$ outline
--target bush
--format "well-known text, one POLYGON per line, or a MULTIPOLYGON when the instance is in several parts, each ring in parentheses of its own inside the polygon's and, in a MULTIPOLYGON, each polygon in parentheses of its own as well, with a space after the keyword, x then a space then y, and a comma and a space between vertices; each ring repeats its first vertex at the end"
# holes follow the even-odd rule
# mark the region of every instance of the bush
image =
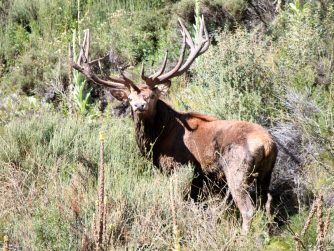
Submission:
POLYGON ((267 52, 266 44, 258 39, 257 41, 255 36, 240 30, 233 34, 225 32, 217 37, 218 42, 216 47, 211 47, 208 52, 199 58, 193 71, 192 83, 180 93, 179 98, 181 104, 186 104, 188 109, 211 114, 226 119, 243 119, 247 120, 265 122, 264 119, 275 119, 278 115, 274 113, 279 107, 279 102, 275 97, 276 91, 272 78, 273 74, 267 52))
POLYGON ((119 12, 110 16, 110 25, 108 29, 110 32, 110 37, 109 42, 116 51, 125 56, 132 65, 139 64, 137 63, 146 60, 151 61, 155 59, 155 53, 158 49, 159 43, 162 39, 167 39, 161 37, 161 34, 166 34, 162 32, 167 28, 167 17, 165 13, 141 12, 129 13, 123 12, 119 12))

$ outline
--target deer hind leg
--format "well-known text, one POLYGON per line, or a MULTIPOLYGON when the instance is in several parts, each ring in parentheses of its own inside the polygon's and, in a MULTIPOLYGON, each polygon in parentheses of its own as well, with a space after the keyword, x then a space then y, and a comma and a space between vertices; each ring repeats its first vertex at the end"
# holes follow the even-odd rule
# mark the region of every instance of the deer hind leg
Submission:
POLYGON ((261 198, 260 205, 264 206, 267 201, 268 198, 269 188, 271 180, 272 173, 276 160, 276 153, 275 151, 272 155, 264 159, 258 168, 259 170, 259 176, 257 179, 257 192, 259 195, 260 200, 261 198))
POLYGON ((253 202, 249 194, 248 189, 249 181, 251 174, 250 165, 245 162, 245 158, 239 155, 238 157, 234 156, 221 157, 220 161, 225 175, 227 184, 230 191, 233 199, 240 212, 242 219, 242 233, 247 234, 250 228, 252 218, 255 212, 255 207, 253 202))
POLYGON ((267 200, 269 189, 271 178, 271 171, 269 171, 261 175, 257 178, 257 184, 256 188, 257 192, 257 199, 260 199, 260 204, 259 204, 261 207, 264 206, 267 200))

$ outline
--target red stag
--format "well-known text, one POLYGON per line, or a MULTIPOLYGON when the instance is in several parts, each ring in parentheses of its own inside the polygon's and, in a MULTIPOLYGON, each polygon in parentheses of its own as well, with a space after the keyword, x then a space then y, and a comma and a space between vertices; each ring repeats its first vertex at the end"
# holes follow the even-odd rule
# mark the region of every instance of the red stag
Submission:
POLYGON ((159 98, 166 93, 171 85, 170 79, 186 72, 197 57, 207 51, 209 44, 209 36, 202 16, 196 42, 191 38, 190 34, 181 21, 182 45, 179 59, 175 66, 169 71, 165 72, 167 60, 167 52, 162 66, 159 71, 149 76, 145 75, 143 66, 141 76, 143 83, 136 85, 121 72, 120 77, 109 76, 102 78, 93 73, 92 66, 96 61, 89 61, 89 34, 87 30, 77 63, 73 62, 72 53, 70 49, 70 62, 72 67, 80 72, 90 80, 109 89, 115 98, 128 101, 131 105, 133 118, 135 126, 136 140, 142 154, 147 154, 151 149, 154 165, 172 170, 175 163, 182 164, 191 163, 195 168, 196 175, 193 182, 190 196, 194 197, 206 176, 215 177, 216 181, 225 181, 240 212, 243 220, 242 227, 242 232, 248 232, 255 209, 254 204, 247 190, 256 177, 257 191, 261 191, 262 203, 266 198, 277 153, 276 145, 267 130, 257 124, 243 121, 234 121, 220 120, 214 117, 191 112, 187 113, 178 112, 159 98), (190 51, 185 61, 185 53, 187 46, 190 51))

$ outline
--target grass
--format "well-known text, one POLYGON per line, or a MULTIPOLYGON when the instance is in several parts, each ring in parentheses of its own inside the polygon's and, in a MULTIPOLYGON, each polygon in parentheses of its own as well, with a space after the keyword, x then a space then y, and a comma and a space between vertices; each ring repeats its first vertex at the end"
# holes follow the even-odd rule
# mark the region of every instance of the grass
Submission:
MULTIPOLYGON (((287 6, 276 18, 266 34, 245 31, 242 27, 236 27, 234 32, 224 31, 219 33, 210 25, 215 44, 198 59, 187 76, 174 80, 170 95, 166 98, 177 110, 190 110, 210 114, 223 119, 243 119, 259 123, 269 128, 276 138, 288 151, 281 148, 271 188, 281 206, 276 208, 277 218, 281 217, 279 207, 291 213, 271 236, 268 232, 268 220, 262 210, 257 211, 250 234, 246 237, 240 235, 240 219, 237 211, 229 199, 212 194, 204 202, 197 204, 184 198, 189 191, 193 171, 191 166, 184 166, 171 175, 166 175, 155 168, 150 161, 140 156, 134 138, 131 118, 114 118, 108 105, 104 114, 93 106, 82 114, 70 110, 71 104, 67 58, 67 46, 72 38, 73 29, 91 28, 93 33, 92 56, 101 56, 112 47, 117 55, 134 66, 133 73, 139 72, 137 65, 144 60, 147 67, 156 68, 165 48, 171 48, 171 58, 177 58, 179 37, 175 30, 175 10, 187 19, 194 3, 187 1, 112 1, 54 1, 36 0, 28 2, 17 0, 7 3, 0 0, 0 20, 4 24, 0 29, 0 186, 2 196, 0 200, 0 241, 7 234, 11 242, 24 250, 92 250, 94 246, 94 217, 98 198, 99 132, 105 131, 105 154, 106 232, 110 234, 108 241, 109 249, 165 250, 169 249, 194 250, 294 250, 296 233, 301 233, 309 214, 312 198, 320 193, 324 196, 324 220, 333 210, 333 134, 334 130, 333 79, 333 27, 334 5, 328 4, 326 12, 319 4, 310 1, 297 13, 287 6), (41 98, 49 91, 55 94, 55 103, 42 102, 41 98), (291 195, 292 200, 286 200, 285 194, 291 195), (283 187, 291 184, 291 190, 283 187)), ((313 218, 302 240, 307 249, 316 249, 317 223, 313 218)), ((223 6, 233 13, 242 13, 246 1, 222 1, 223 6)), ((324 242, 327 249, 333 248, 333 216, 329 216, 330 227, 324 242)), ((85 107, 85 98, 80 99, 85 107)))
MULTIPOLYGON (((9 234, 12 243, 18 243, 23 249, 38 250, 45 249, 54 250, 75 249, 84 243, 88 248, 93 246, 93 222, 97 192, 97 174, 99 159, 99 146, 98 135, 101 128, 105 131, 106 205, 108 214, 107 229, 111 234, 110 247, 122 250, 126 248, 163 249, 172 249, 175 244, 175 236, 173 229, 176 221, 179 232, 179 239, 182 249, 191 250, 201 250, 205 249, 216 250, 254 249, 273 250, 278 247, 289 251, 294 248, 293 234, 287 230, 275 236, 269 236, 266 229, 268 221, 262 211, 258 211, 253 221, 253 226, 250 234, 246 239, 238 234, 240 227, 235 208, 227 201, 213 195, 200 205, 184 199, 184 195, 189 191, 192 174, 192 167, 185 167, 170 176, 165 175, 154 168, 149 160, 140 157, 133 135, 132 122, 128 119, 119 119, 105 116, 102 121, 88 120, 82 117, 73 118, 45 112, 15 119, 2 128, 1 137, 0 157, 2 190, 1 217, 1 234, 9 234), (171 195, 171 185, 175 192, 171 195), (172 195, 174 205, 170 204, 172 195), (173 219, 173 207, 176 212, 173 219)), ((290 228, 300 232, 307 216, 306 209, 289 220, 290 228)), ((314 226, 306 235, 308 245, 315 246, 314 226)), ((330 230, 326 244, 331 245, 330 239, 332 234, 330 230)))
MULTIPOLYGON (((37 115, 31 117, 29 122, 14 121, 5 128, 1 136, 2 144, 0 157, 2 166, 1 179, 4 185, 3 198, 6 202, 1 209, 1 218, 2 232, 14 237, 12 242, 19 242, 22 247, 34 250, 47 249, 57 250, 66 249, 73 249, 81 243, 84 228, 92 234, 92 222, 95 202, 97 198, 96 187, 99 143, 96 139, 101 126, 98 122, 88 123, 81 118, 76 119, 66 118, 51 114, 40 124, 41 117, 37 115), (25 225, 24 230, 19 226, 25 225), (20 221, 20 225, 15 224, 20 221)), ((132 247, 161 248, 173 248, 173 224, 170 197, 170 182, 176 191, 173 196, 182 246, 192 249, 218 244, 213 240, 220 240, 225 234, 227 238, 236 238, 228 229, 239 224, 234 217, 230 218, 225 212, 223 202, 213 198, 204 204, 199 206, 183 199, 184 194, 188 191, 192 175, 191 167, 183 169, 169 177, 153 169, 150 162, 141 158, 133 141, 128 119, 112 119, 106 118, 104 122, 106 134, 105 154, 107 207, 108 213, 108 229, 112 234, 112 245, 116 248, 132 247), (206 204, 210 205, 207 210, 203 208, 206 204)), ((227 246, 236 244, 228 243, 227 246)))

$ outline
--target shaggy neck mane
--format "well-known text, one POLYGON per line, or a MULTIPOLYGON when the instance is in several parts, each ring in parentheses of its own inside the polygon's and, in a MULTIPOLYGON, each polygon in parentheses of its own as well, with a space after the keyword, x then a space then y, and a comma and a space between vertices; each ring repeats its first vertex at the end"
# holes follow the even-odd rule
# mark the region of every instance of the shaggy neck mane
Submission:
POLYGON ((141 118, 137 115, 133 113, 133 117, 135 125, 135 130, 136 140, 142 154, 146 154, 150 151, 152 146, 160 139, 167 135, 170 130, 177 124, 175 123, 177 119, 181 119, 184 115, 176 111, 164 102, 159 99, 156 105, 156 111, 154 116, 146 119, 141 118))
POLYGON ((177 130, 181 127, 183 127, 190 131, 196 130, 199 124, 193 121, 193 119, 202 121, 207 122, 217 120, 217 118, 197 113, 192 112, 188 113, 177 112, 170 106, 160 99, 157 101, 155 115, 149 118, 142 118, 134 113, 132 113, 135 125, 135 135, 138 146, 142 154, 145 155, 150 152, 152 147, 168 137, 173 130, 177 130))

